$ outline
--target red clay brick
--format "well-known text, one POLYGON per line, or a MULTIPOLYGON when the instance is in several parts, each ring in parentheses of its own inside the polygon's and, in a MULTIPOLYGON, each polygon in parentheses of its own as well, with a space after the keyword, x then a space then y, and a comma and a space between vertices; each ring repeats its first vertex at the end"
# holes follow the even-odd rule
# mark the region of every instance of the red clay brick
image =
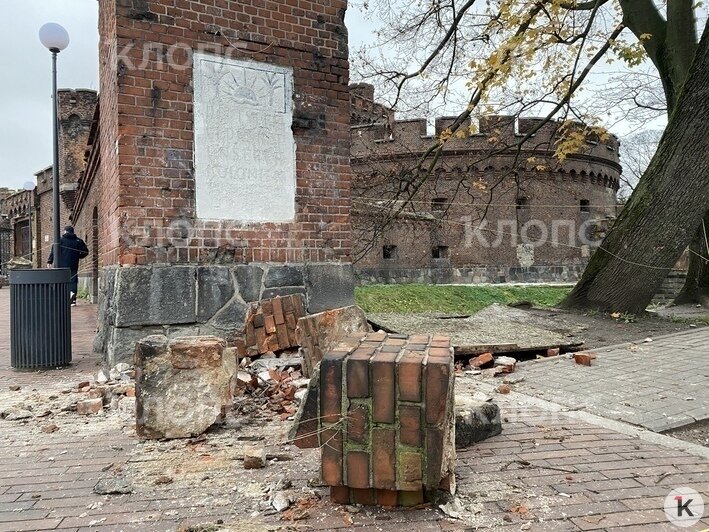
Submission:
POLYGON ((375 429, 372 430, 372 455, 373 487, 379 489, 396 489, 396 450, 395 433, 393 429, 375 429))
POLYGON ((442 464, 442 458, 444 443, 444 439, 443 430, 436 428, 428 428, 426 431, 426 455, 427 459, 426 468, 426 476, 425 480, 426 484, 429 488, 437 488, 441 472, 442 464), (428 485, 435 480, 435 486, 428 485))
POLYGON ((375 490, 369 488, 361 489, 354 488, 350 490, 351 502, 355 504, 368 505, 376 505, 376 494, 375 490))
POLYGON ((342 485, 343 479, 342 432, 338 429, 323 430, 321 435, 322 443, 321 450, 322 462, 321 466, 322 478, 327 485, 333 486, 342 485))
POLYGON ((346 484, 351 488, 370 488, 369 475, 369 452, 353 451, 347 453, 346 464, 347 462, 347 471, 346 484))
POLYGON ((427 345, 430 341, 430 337, 427 335, 413 335, 408 338, 408 342, 411 344, 425 344, 427 345))
POLYGON ((280 297, 272 298, 273 306, 273 314, 274 320, 276 325, 285 324, 285 319, 283 311, 282 299, 280 297))
POLYGON ((419 406, 407 405, 399 405, 400 433, 399 437, 402 445, 406 445, 414 447, 419 447, 423 444, 421 437, 421 410, 419 406))
POLYGON ((397 480, 398 486, 401 490, 416 490, 422 487, 423 476, 422 467, 423 458, 421 454, 417 452, 401 452, 399 455, 398 469, 399 473, 397 480))
POLYGON ((339 504, 350 504, 350 489, 346 486, 330 486, 330 498, 332 502, 339 504))
POLYGON ((435 358, 429 357, 426 366, 425 375, 426 373, 426 423, 432 425, 439 425, 445 421, 449 386, 451 376, 450 367, 450 358, 435 358))
POLYGON ((363 444, 369 442, 369 407, 365 404, 360 405, 351 405, 348 411, 347 436, 350 441, 363 444))
POLYGON ((397 365, 398 380, 399 396, 399 400, 404 401, 418 402, 421 401, 422 367, 423 356, 414 353, 406 352, 402 357, 397 365))
POLYGON ((370 361, 371 376, 372 402, 372 420, 376 423, 394 423, 395 419, 396 402, 395 389, 395 368, 396 354, 392 353, 383 353, 379 352, 370 361))
POLYGON ((347 396, 350 398, 365 398, 370 396, 369 387, 369 363, 370 355, 362 353, 358 354, 359 349, 346 359, 347 387, 347 396))
POLYGON ((398 502, 398 491, 392 490, 376 489, 376 499, 378 504, 382 506, 387 506, 392 507, 397 506, 398 502))
POLYGON ((430 356, 437 357, 445 357, 449 356, 450 352, 449 348, 439 347, 430 347, 429 352, 430 356))
POLYGON ((342 372, 342 361, 347 352, 337 352, 333 351, 325 356, 320 364, 320 411, 323 423, 335 423, 341 418, 342 372))
POLYGON ((492 353, 484 353, 473 358, 469 362, 470 366, 477 368, 490 364, 494 362, 494 358, 492 353))

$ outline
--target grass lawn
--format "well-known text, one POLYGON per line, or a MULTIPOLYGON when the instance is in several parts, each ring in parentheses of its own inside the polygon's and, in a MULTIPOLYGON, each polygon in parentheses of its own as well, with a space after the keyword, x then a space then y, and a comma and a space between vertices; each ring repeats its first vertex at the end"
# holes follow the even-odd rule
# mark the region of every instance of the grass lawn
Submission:
POLYGON ((472 314, 494 303, 507 304, 523 300, 532 302, 537 307, 554 307, 569 293, 571 287, 549 286, 518 286, 432 285, 408 284, 404 285, 371 285, 356 288, 356 302, 368 313, 416 313, 433 312, 457 314, 472 314))

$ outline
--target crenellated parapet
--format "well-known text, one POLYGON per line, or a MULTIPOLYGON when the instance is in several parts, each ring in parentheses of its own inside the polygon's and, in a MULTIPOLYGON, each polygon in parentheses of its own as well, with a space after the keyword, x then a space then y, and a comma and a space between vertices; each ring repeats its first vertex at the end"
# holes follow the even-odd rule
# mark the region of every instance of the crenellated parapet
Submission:
POLYGON ((17 217, 27 216, 34 199, 33 191, 28 190, 20 190, 6 197, 2 201, 2 214, 6 215, 11 220, 17 217))
MULTIPOLYGON (((551 154, 556 150, 556 146, 572 133, 584 131, 584 126, 579 123, 570 124, 552 121, 542 125, 544 118, 524 118, 517 120, 513 117, 490 115, 479 119, 478 123, 474 124, 468 119, 460 125, 456 133, 445 142, 444 151, 465 151, 501 153, 509 149, 516 149, 523 140, 522 149, 526 151, 539 151, 551 154)), ((426 119, 399 120, 356 126, 352 126, 352 152, 355 157, 401 153, 422 152, 429 149, 434 142, 454 123, 457 117, 440 117, 435 120, 435 132, 429 135, 426 119)), ((618 150, 620 141, 613 135, 604 140, 587 138, 579 154, 595 157, 617 166, 619 162, 618 150)))
POLYGON ((374 87, 366 82, 349 85, 351 125, 361 125, 372 124, 382 122, 388 122, 394 120, 394 111, 374 100, 374 87))
MULTIPOLYGON (((473 173, 515 169, 537 172, 557 172, 569 178, 577 177, 617 190, 621 167, 619 157, 619 140, 612 133, 601 138, 593 130, 577 122, 552 120, 545 122, 545 118, 491 115, 465 120, 452 134, 450 130, 458 116, 437 117, 433 131, 429 129, 426 119, 393 120, 393 112, 388 117, 372 123, 353 124, 351 128, 351 146, 353 166, 376 162, 416 160, 437 142, 444 140, 442 159, 447 167, 458 166, 457 171, 473 173), (558 148, 566 145, 564 161, 553 156, 558 148)), ((356 96, 351 96, 352 101, 373 99, 373 88, 356 86, 356 96)))

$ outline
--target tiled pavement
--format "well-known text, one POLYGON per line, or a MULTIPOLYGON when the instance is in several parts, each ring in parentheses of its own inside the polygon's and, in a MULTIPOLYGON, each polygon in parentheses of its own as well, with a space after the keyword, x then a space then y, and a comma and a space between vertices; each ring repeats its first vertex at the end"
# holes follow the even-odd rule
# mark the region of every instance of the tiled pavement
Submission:
POLYGON ((582 409, 601 416, 643 426, 657 433, 709 418, 709 327, 655 338, 650 342, 631 343, 593 351, 598 355, 591 367, 577 365, 569 358, 554 358, 518 364, 517 375, 525 378, 515 386, 516 390, 577 409, 582 409))
MULTIPOLYGON (((289 423, 267 418, 233 419, 228 427, 210 433, 205 441, 140 442, 134 438, 130 416, 114 414, 81 418, 69 412, 17 422, 0 420, 0 530, 174 530, 196 523, 218 523, 230 530, 332 530, 336 529, 424 531, 481 529, 511 531, 597 530, 618 531, 673 530, 661 510, 664 497, 675 486, 690 486, 709 497, 709 463, 704 457, 670 448, 683 443, 661 435, 655 444, 579 418, 515 393, 497 396, 505 418, 503 434, 459 453, 457 467, 461 519, 450 519, 436 509, 389 510, 362 508, 353 514, 327 500, 313 500, 308 519, 285 523, 259 507, 264 487, 284 475, 294 486, 288 491, 295 500, 314 492, 325 494, 324 489, 308 487, 317 475, 317 450, 300 451, 284 442, 289 423), (242 444, 258 439, 275 458, 264 470, 244 471, 238 459, 242 444), (128 478, 135 491, 127 495, 97 495, 92 490, 98 479, 118 476, 128 478), (59 425, 59 431, 45 435, 39 429, 49 422, 59 425)), ((7 369, 6 322, 0 325, 0 405, 6 406, 31 397, 57 396, 96 368, 90 356, 79 357, 78 367, 54 372, 20 373, 7 369), (11 393, 7 385, 20 383, 22 390, 11 393)), ((87 324, 76 343, 77 353, 88 350, 91 321, 74 320, 77 330, 87 324)), ((481 383, 467 376, 457 380, 458 393, 469 394, 481 383)), ((0 323, 7 320, 2 301, 8 292, 0 289, 0 323)), ((74 313, 91 312, 90 307, 76 307, 74 313)), ((709 527, 707 519, 690 530, 709 527)))

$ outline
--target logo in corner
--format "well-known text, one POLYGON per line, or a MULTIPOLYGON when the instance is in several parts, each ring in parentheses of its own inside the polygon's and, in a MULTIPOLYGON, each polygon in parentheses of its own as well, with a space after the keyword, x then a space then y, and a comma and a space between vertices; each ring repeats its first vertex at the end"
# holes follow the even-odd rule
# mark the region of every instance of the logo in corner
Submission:
POLYGON ((684 528, 692 526, 699 522, 702 518, 704 513, 704 502, 701 495, 696 491, 687 487, 681 487, 672 490, 666 497, 664 501, 664 511, 669 521, 676 526, 684 528))

